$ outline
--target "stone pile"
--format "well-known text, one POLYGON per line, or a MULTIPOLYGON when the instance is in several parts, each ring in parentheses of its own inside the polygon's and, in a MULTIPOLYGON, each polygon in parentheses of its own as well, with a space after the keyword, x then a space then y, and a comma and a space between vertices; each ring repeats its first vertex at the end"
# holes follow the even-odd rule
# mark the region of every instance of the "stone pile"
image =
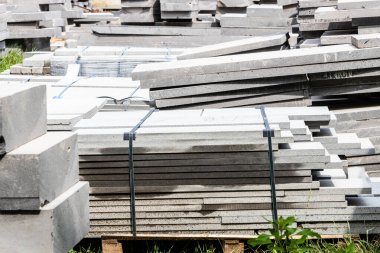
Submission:
POLYGON ((61 0, 57 1, 45 0, 31 0, 27 1, 21 0, 7 0, 7 10, 10 12, 8 21, 9 35, 9 39, 43 38, 59 37, 67 24, 68 20, 76 19, 82 17, 82 11, 73 9, 70 0, 61 0))
POLYGON ((291 27, 295 22, 295 17, 297 13, 297 1, 287 1, 277 1, 277 4, 267 4, 266 2, 262 1, 258 4, 249 5, 246 9, 246 13, 243 14, 239 13, 228 13, 221 16, 220 20, 220 24, 224 33, 224 34, 243 35, 258 35, 273 34, 277 32, 291 31, 291 27))
MULTIPOLYGON (((215 234, 252 235, 271 228, 266 219, 271 219, 271 194, 269 184, 268 142, 260 110, 252 108, 154 111, 137 130, 132 152, 135 176, 137 235, 157 233, 202 234, 215 234)), ((304 108, 265 108, 271 130, 278 205, 280 215, 287 216, 296 215, 299 226, 314 228, 323 234, 378 233, 380 224, 379 205, 373 207, 369 203, 375 198, 371 195, 371 185, 363 167, 347 167, 346 155, 368 155, 374 153, 374 148, 368 139, 349 134, 334 134, 335 116, 325 107, 304 108)), ((90 119, 80 121, 75 127, 78 134, 80 161, 80 176, 82 180, 89 180, 91 189, 90 204, 91 227, 89 237, 98 237, 104 235, 127 234, 131 232, 131 220, 129 175, 129 143, 122 138, 147 114, 147 110, 131 112, 100 112, 90 119)))
POLYGON ((0 194, 0 252, 66 252, 74 246, 87 234, 89 227, 89 213, 88 197, 89 187, 87 182, 79 182, 78 170, 77 135, 71 132, 47 132, 46 89, 43 85, 12 84, 0 83, 0 121, 1 125, 0 136, 1 141, 0 176, 1 189, 0 194))

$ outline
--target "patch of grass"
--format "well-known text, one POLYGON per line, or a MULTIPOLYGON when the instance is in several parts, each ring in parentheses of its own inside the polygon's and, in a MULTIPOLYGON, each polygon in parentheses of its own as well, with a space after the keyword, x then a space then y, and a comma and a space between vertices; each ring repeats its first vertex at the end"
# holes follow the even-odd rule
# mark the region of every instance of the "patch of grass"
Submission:
POLYGON ((18 48, 13 48, 15 49, 10 49, 8 53, 2 58, 0 60, 0 72, 2 72, 8 69, 13 65, 22 63, 23 59, 23 54, 22 50, 18 48))
POLYGON ((365 240, 349 238, 344 239, 333 242, 329 242, 321 240, 314 243, 314 250, 311 252, 332 253, 380 253, 380 240, 379 238, 371 240, 365 240))

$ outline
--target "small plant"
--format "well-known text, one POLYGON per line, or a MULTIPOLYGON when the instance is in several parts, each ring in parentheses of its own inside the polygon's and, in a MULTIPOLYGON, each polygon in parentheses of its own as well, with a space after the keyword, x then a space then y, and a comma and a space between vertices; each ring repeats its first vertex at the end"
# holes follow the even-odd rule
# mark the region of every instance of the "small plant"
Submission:
POLYGON ((198 242, 197 246, 195 248, 194 253, 215 253, 216 251, 216 249, 212 243, 207 243, 201 244, 198 242))
POLYGON ((257 238, 249 240, 248 244, 253 247, 258 247, 265 246, 269 251, 277 253, 281 253, 296 252, 294 253, 312 252, 316 249, 307 242, 311 238, 321 238, 319 234, 309 229, 301 229, 294 227, 296 221, 295 217, 291 216, 286 218, 280 217, 279 218, 276 224, 270 221, 269 222, 274 225, 275 229, 270 230, 270 234, 260 234, 257 238))
POLYGON ((8 69, 13 65, 22 63, 23 59, 23 54, 21 49, 15 48, 14 49, 10 49, 8 53, 0 60, 0 73, 8 69))
POLYGON ((173 248, 173 246, 169 249, 168 250, 164 250, 160 249, 160 248, 155 242, 153 248, 154 249, 148 249, 147 253, 171 253, 173 248))
POLYGON ((97 249, 97 250, 93 248, 90 246, 87 248, 81 247, 79 250, 79 251, 73 249, 68 252, 69 253, 100 253, 102 252, 101 249, 97 249))

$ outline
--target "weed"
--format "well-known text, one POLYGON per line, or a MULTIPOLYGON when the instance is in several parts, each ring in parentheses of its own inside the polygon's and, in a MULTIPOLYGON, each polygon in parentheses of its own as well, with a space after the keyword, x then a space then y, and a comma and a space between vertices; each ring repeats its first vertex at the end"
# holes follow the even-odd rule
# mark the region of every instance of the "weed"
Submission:
POLYGON ((274 229, 270 230, 270 234, 260 234, 257 238, 249 240, 248 244, 253 247, 261 247, 265 246, 270 252, 281 253, 296 252, 294 253, 313 252, 314 248, 309 242, 309 238, 321 238, 319 234, 309 229, 300 229, 293 226, 297 223, 295 217, 290 217, 284 218, 280 216, 276 224, 268 220, 272 225, 276 225, 274 229))

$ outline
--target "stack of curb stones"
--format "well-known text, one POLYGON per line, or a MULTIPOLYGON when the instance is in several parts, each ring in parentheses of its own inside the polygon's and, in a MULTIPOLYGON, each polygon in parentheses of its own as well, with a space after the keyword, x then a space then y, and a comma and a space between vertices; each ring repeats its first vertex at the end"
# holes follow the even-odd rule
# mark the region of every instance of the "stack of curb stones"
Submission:
POLYGON ((0 126, 1 151, 0 168, 0 252, 66 252, 82 239, 87 233, 89 228, 88 205, 88 197, 89 187, 87 182, 79 182, 78 171, 77 135, 71 132, 47 132, 46 95, 46 89, 44 85, 4 84, 0 85, 0 126))
POLYGON ((270 3, 262 2, 248 6, 245 13, 227 13, 221 16, 220 20, 220 24, 222 28, 222 33, 226 35, 247 35, 252 36, 274 34, 280 32, 287 32, 291 31, 291 27, 295 22, 295 16, 297 13, 297 1, 279 0, 276 4, 270 3))

